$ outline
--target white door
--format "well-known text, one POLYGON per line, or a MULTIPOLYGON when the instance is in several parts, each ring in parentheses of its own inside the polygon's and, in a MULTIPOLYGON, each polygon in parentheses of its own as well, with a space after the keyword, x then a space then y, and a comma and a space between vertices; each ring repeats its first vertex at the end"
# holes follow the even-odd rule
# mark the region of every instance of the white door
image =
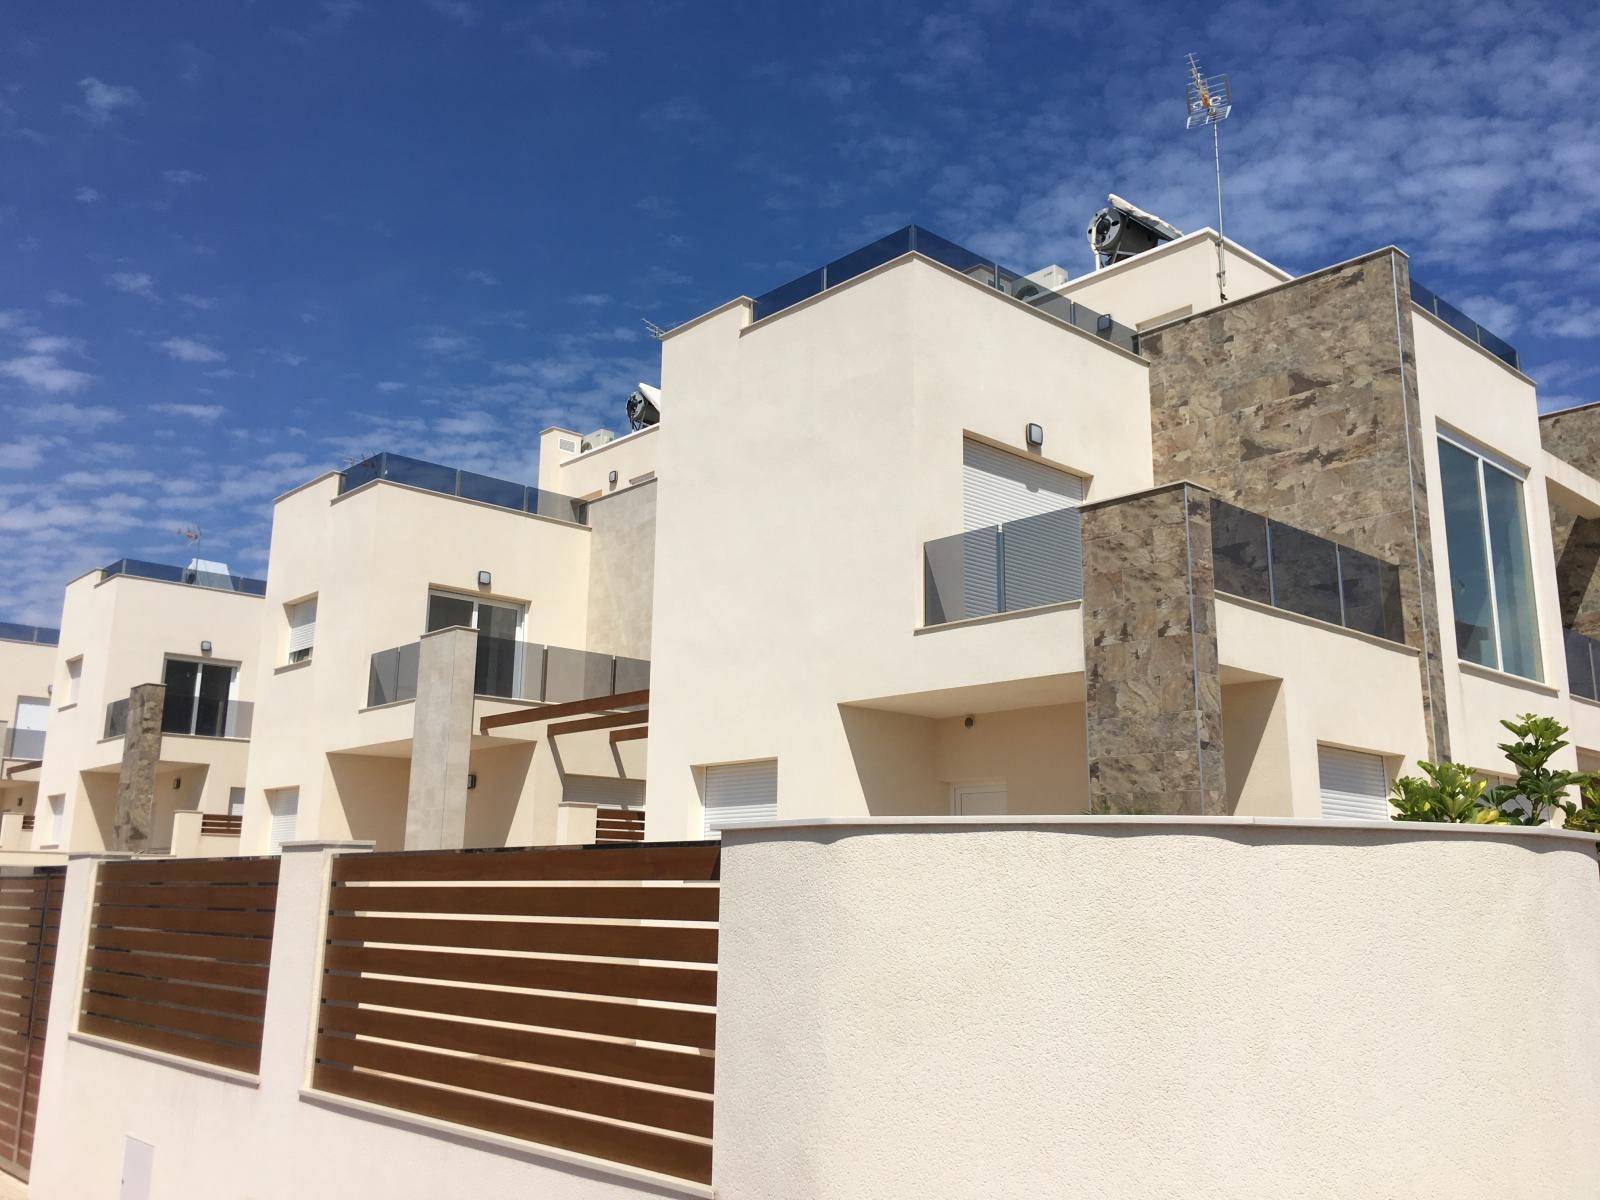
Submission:
POLYGON ((16 704, 13 728, 10 738, 10 745, 0 753, 6 757, 31 760, 42 757, 50 705, 49 699, 19 697, 16 704))
POLYGON ((1377 755, 1321 745, 1318 750, 1322 813, 1325 819, 1350 820, 1389 820, 1390 808, 1387 800, 1388 780, 1384 759, 1377 755))
POLYGON ((1008 796, 1006 783, 973 783, 957 784, 953 786, 953 812, 957 815, 1005 815, 1008 811, 1008 796))
POLYGON ((150 1200, 153 1171, 153 1144, 125 1135, 123 1162, 120 1183, 119 1200, 150 1200))
POLYGON ((705 767, 704 777, 704 836, 717 836, 721 830, 776 819, 776 776, 777 764, 776 759, 705 767))
POLYGON ((298 788, 285 788, 268 791, 268 798, 271 817, 269 833, 269 852, 278 853, 285 841, 294 840, 296 833, 298 802, 298 788))

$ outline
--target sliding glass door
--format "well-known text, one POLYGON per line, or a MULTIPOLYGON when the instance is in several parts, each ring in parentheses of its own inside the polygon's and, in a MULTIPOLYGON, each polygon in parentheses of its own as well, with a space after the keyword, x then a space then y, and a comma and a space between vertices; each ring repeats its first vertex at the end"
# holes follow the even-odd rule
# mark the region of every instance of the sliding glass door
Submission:
POLYGON ((474 691, 478 695, 514 697, 519 695, 522 656, 518 651, 524 611, 521 607, 488 601, 452 593, 436 592, 429 594, 427 620, 428 632, 455 626, 478 630, 474 691))
POLYGON ((227 736, 232 695, 236 670, 235 666, 180 659, 167 659, 163 678, 166 688, 162 724, 162 732, 214 737, 227 736))

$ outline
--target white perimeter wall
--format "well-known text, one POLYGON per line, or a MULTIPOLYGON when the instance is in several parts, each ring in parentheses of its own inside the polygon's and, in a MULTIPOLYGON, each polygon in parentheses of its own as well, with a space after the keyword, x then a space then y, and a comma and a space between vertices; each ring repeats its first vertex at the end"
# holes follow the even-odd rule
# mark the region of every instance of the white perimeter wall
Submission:
POLYGON ((1600 885, 1593 842, 1568 834, 1401 827, 1063 818, 1007 828, 918 821, 728 832, 724 835, 715 1184, 726 1198, 1136 1197, 1592 1197, 1600 1169, 1600 1071, 1592 1015, 1600 1010, 1600 885))

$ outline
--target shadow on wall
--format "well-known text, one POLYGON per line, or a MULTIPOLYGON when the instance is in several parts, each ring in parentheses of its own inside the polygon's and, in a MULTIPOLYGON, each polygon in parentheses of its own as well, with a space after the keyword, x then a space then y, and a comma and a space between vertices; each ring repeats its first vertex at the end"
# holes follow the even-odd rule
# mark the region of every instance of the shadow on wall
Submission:
POLYGON ((377 851, 401 850, 404 845, 410 766, 410 758, 330 753, 327 757, 330 781, 346 828, 341 831, 320 830, 298 829, 297 837, 325 836, 375 840, 377 851))
POLYGON ((1223 745, 1225 762, 1227 814, 1243 816, 1292 816, 1288 735, 1282 680, 1268 680, 1223 685, 1222 694, 1223 745))
POLYGON ((496 847, 511 844, 511 831, 518 807, 531 784, 530 774, 538 743, 529 741, 518 745, 474 752, 470 759, 470 770, 476 777, 476 785, 467 795, 465 842, 466 847, 496 847))

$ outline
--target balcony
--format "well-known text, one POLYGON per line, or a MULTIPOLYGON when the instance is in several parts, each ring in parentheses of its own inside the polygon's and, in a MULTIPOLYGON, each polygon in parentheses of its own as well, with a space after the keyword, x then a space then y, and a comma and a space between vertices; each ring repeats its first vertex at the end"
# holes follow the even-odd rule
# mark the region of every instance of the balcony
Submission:
POLYGON ((1405 639, 1400 594, 1400 573, 1397 565, 1214 499, 1212 503, 1212 542, 1216 590, 1404 645, 1405 639))
POLYGON ((338 494, 342 495, 379 479, 419 489, 487 504, 506 509, 581 524, 586 523, 586 504, 572 498, 534 487, 387 452, 382 452, 340 472, 338 494))
POLYGON ((1567 666, 1568 686, 1570 694, 1600 703, 1600 642, 1570 628, 1563 631, 1567 666))
POLYGON ((11 728, 6 732, 3 757, 10 760, 37 761, 43 758, 47 731, 41 730, 11 728))
MULTIPOLYGON (((189 696, 171 696, 163 704, 161 727, 162 734, 216 738, 249 740, 252 731, 253 706, 251 702, 201 698, 189 696)), ((108 739, 126 736, 128 699, 124 697, 107 704, 103 737, 108 739)))
POLYGON ((1075 507, 1055 511, 937 539, 924 545, 925 624, 931 626, 1082 599, 1081 513, 1075 507))
POLYGON ((59 644, 59 629, 4 622, 0 622, 0 640, 5 640, 51 646, 59 644))
POLYGON ((910 252, 918 253, 990 287, 1131 352, 1138 353, 1138 334, 1109 317, 1061 296, 1038 283, 916 225, 912 224, 767 292, 754 300, 753 319, 760 321, 910 252))
MULTIPOLYGON (((646 689, 649 685, 650 663, 644 660, 480 635, 476 657, 474 694, 489 698, 551 703, 581 700, 646 689)), ((415 642, 374 653, 370 659, 367 703, 370 708, 416 698, 420 643, 415 642)))
POLYGON ((102 581, 118 576, 147 579, 264 597, 266 581, 243 576, 198 570, 191 567, 183 567, 124 558, 106 566, 100 572, 102 581))
POLYGON ((1520 370, 1520 358, 1515 348, 1487 330, 1459 309, 1411 279, 1410 289, 1413 302, 1515 369, 1520 370))

